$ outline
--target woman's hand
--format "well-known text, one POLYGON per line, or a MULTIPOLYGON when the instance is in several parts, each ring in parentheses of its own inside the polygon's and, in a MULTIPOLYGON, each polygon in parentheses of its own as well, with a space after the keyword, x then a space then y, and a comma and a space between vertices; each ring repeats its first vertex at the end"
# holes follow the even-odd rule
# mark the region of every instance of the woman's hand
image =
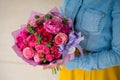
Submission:
POLYGON ((61 59, 61 61, 56 62, 58 63, 52 64, 52 63, 48 65, 43 66, 43 69, 52 69, 56 67, 63 66, 64 64, 64 63, 61 59))

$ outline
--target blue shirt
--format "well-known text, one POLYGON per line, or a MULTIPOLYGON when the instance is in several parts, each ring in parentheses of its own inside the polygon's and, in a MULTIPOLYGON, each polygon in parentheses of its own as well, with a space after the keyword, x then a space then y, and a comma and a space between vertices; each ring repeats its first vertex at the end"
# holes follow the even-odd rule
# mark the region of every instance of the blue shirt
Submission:
POLYGON ((80 31, 85 38, 80 44, 82 48, 88 50, 92 52, 84 54, 84 58, 81 57, 81 55, 77 55, 74 60, 69 61, 66 63, 66 67, 69 69, 80 68, 85 70, 102 69, 113 66, 117 66, 120 65, 120 26, 120 0, 63 0, 60 9, 60 11, 64 17, 71 18, 73 22, 73 28, 74 30, 79 32, 80 31))

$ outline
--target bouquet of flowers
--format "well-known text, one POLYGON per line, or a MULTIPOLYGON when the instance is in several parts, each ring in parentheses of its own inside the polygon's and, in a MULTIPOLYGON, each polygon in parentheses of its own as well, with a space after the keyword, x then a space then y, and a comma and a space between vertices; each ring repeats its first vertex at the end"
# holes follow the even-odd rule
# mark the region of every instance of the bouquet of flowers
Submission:
POLYGON ((79 44, 84 38, 85 37, 81 37, 81 33, 80 32, 78 33, 74 31, 71 29, 72 23, 71 19, 62 17, 60 13, 57 8, 54 8, 47 13, 48 14, 44 14, 37 12, 31 12, 30 16, 28 20, 27 24, 21 26, 21 29, 20 29, 16 31, 12 32, 12 34, 15 40, 15 45, 14 43, 13 48, 17 55, 23 59, 25 61, 31 65, 35 66, 38 65, 44 66, 45 65, 54 64, 60 60, 69 60, 74 58, 74 54, 76 47, 82 54, 82 50, 79 44))

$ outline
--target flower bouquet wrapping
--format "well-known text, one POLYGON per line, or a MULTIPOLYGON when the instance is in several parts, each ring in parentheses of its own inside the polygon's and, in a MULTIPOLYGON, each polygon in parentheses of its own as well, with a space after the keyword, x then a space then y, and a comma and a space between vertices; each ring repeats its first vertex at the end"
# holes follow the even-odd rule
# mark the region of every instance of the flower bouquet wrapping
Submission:
MULTIPOLYGON (((13 48, 17 55, 21 58, 26 62, 34 66, 38 65, 42 66, 46 65, 55 64, 61 60, 65 62, 65 61, 69 60, 74 59, 74 54, 76 47, 82 54, 82 50, 79 44, 84 38, 85 37, 81 37, 81 33, 76 32, 71 29, 72 23, 71 19, 62 17, 62 16, 58 10, 57 8, 54 8, 47 13, 48 14, 44 14, 37 12, 31 12, 30 16, 28 20, 27 24, 22 25, 21 28, 16 31, 12 32, 12 34, 15 40, 15 45, 14 43, 13 48)), ((56 69, 59 69, 57 68, 53 71, 56 72, 56 69)))

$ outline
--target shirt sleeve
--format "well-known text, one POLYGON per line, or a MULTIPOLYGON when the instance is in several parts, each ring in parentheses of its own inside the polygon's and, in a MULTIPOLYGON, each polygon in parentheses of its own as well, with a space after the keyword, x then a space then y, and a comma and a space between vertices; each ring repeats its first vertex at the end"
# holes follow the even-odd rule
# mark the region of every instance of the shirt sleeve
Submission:
POLYGON ((61 4, 59 10, 62 16, 65 17, 65 9, 67 1, 68 0, 61 0, 61 4))
POLYGON ((112 48, 109 50, 105 50, 95 53, 86 53, 84 56, 84 58, 81 57, 83 56, 77 55, 74 60, 68 61, 66 64, 67 69, 82 68, 80 69, 89 70, 98 69, 102 69, 114 66, 120 66, 120 35, 119 37, 120 33, 120 7, 119 3, 120 5, 120 0, 116 0, 114 4, 112 14, 111 12, 112 18, 112 33, 111 31, 112 38, 111 42, 112 48))

